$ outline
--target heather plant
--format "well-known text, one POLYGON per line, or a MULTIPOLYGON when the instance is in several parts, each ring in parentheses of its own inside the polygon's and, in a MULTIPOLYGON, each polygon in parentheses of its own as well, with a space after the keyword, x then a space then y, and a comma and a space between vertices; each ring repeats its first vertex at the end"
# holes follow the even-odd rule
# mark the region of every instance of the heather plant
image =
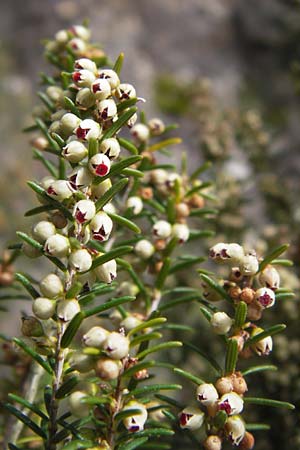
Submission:
POLYGON ((34 111, 35 124, 25 130, 34 133, 32 140, 34 156, 49 173, 40 180, 28 182, 39 204, 24 215, 35 218, 30 233, 16 232, 22 242, 10 246, 11 254, 3 257, 0 274, 3 299, 22 299, 31 301, 32 313, 22 315, 21 337, 2 336, 6 363, 21 367, 12 374, 22 380, 23 390, 11 383, 13 391, 2 405, 11 415, 3 429, 3 446, 12 450, 30 448, 48 449, 102 449, 131 450, 137 448, 170 449, 182 435, 190 441, 190 447, 212 449, 220 448, 228 442, 245 449, 254 447, 254 439, 249 430, 264 429, 268 425, 247 423, 243 411, 245 403, 292 408, 290 403, 250 396, 245 378, 253 372, 275 369, 270 365, 253 366, 241 372, 237 366, 239 359, 253 355, 266 356, 272 351, 272 336, 286 328, 282 324, 264 327, 264 313, 283 298, 291 295, 290 290, 280 288, 280 278, 275 266, 287 262, 278 258, 288 246, 280 246, 263 258, 235 243, 218 243, 211 247, 209 254, 212 259, 229 267, 229 274, 221 281, 215 273, 205 269, 194 269, 207 258, 199 254, 200 242, 214 235, 210 219, 217 213, 210 203, 214 200, 211 181, 201 179, 209 164, 202 165, 189 174, 184 153, 180 168, 170 163, 161 163, 156 155, 160 153, 170 156, 169 147, 181 143, 180 139, 171 135, 174 126, 167 126, 158 118, 147 119, 137 108, 145 99, 138 97, 134 85, 121 81, 122 53, 113 65, 102 50, 90 42, 90 32, 86 26, 77 25, 57 33, 54 40, 46 42, 46 56, 54 67, 54 73, 41 75, 43 90, 38 94, 43 104, 34 111), (173 311, 181 305, 188 311, 191 303, 196 304, 225 347, 225 360, 202 352, 201 348, 187 342, 183 348, 178 333, 192 331, 184 317, 174 321, 173 311), (205 364, 214 368, 216 375, 204 381, 199 373, 186 370, 182 362, 188 347, 205 359, 205 364), (21 254, 43 264, 47 273, 39 278, 23 269, 16 273, 11 264, 21 254), (181 377, 196 384, 196 405, 182 407, 182 401, 187 398, 176 378, 181 377), (232 309, 226 314, 224 301, 232 309), (27 293, 20 293, 20 284, 27 293), (199 436, 192 431, 200 429, 199 436), (195 276, 184 277, 187 272, 195 276), (216 309, 217 300, 222 306, 216 309))

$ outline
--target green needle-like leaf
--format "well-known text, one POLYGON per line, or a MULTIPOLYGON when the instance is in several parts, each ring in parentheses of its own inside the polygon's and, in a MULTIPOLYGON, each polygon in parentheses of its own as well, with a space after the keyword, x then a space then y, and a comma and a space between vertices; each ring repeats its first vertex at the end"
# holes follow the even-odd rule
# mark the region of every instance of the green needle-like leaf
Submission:
POLYGON ((138 155, 139 152, 137 148, 134 144, 127 140, 123 138, 118 138, 118 141, 120 145, 121 146, 127 150, 132 154, 134 155, 138 155))
POLYGON ((139 447, 148 441, 148 437, 138 437, 138 438, 131 440, 131 441, 126 443, 119 446, 118 445, 118 450, 133 450, 139 447))
POLYGON ((200 378, 199 377, 194 375, 187 371, 177 368, 175 368, 174 371, 177 374, 191 381, 197 385, 199 385, 205 383, 205 381, 200 378))
POLYGON ((43 438, 44 439, 46 439, 46 435, 44 431, 34 422, 26 415, 12 405, 8 403, 7 403, 3 405, 6 410, 7 410, 12 414, 19 420, 24 423, 24 425, 31 429, 35 434, 43 438))
POLYGON ((101 141, 113 137, 128 121, 132 116, 136 113, 137 109, 136 107, 131 107, 131 108, 124 112, 112 126, 108 128, 106 132, 102 135, 101 141))
POLYGON ((111 260, 121 256, 129 253, 133 250, 133 246, 120 246, 94 259, 91 269, 92 270, 101 265, 111 260))
POLYGON ((48 419, 48 417, 35 405, 29 402, 25 399, 17 395, 10 393, 8 394, 8 398, 14 402, 21 404, 23 406, 39 416, 43 419, 47 421, 48 419))
POLYGON ((152 328, 151 329, 155 327, 160 326, 166 322, 168 320, 164 317, 160 317, 152 319, 151 319, 140 324, 131 330, 129 331, 128 336, 129 337, 139 332, 148 328, 152 328))
POLYGON ((95 204, 96 208, 97 211, 101 210, 107 203, 111 201, 115 195, 125 187, 129 180, 128 178, 123 178, 116 183, 112 185, 112 187, 107 190, 96 202, 95 204))
POLYGON ((15 279, 21 283, 27 291, 34 299, 38 297, 40 297, 40 293, 34 288, 27 277, 23 274, 17 272, 16 274, 15 272, 15 279))
POLYGON ((278 247, 269 253, 263 260, 260 264, 259 267, 259 272, 263 270, 268 264, 272 263, 273 260, 277 258, 289 248, 289 244, 285 244, 278 247))
POLYGON ((136 298, 132 296, 122 296, 124 297, 114 298, 108 301, 101 305, 95 307, 91 309, 84 311, 84 315, 85 317, 89 317, 96 314, 100 314, 100 313, 109 309, 114 308, 122 304, 134 301, 136 298))
POLYGON ((281 332, 286 328, 286 325, 284 324, 278 324, 266 329, 262 332, 255 335, 246 341, 244 347, 248 347, 252 345, 269 336, 272 336, 281 332))
POLYGON ((18 346, 21 348, 30 356, 41 366, 50 374, 52 375, 52 370, 50 366, 46 360, 42 358, 39 354, 20 339, 18 338, 13 338, 13 342, 18 346))
POLYGON ((125 56, 123 52, 121 52, 118 57, 113 67, 113 69, 119 76, 121 71, 123 64, 124 60, 124 56, 125 56))
POLYGON ((244 402, 246 403, 259 405, 266 406, 289 409, 292 410, 296 408, 293 404, 286 402, 276 400, 272 399, 264 398, 248 397, 244 397, 244 402))
POLYGON ((163 262, 163 265, 157 277, 157 279, 155 285, 156 289, 161 290, 162 290, 163 287, 166 279, 168 277, 171 263, 171 258, 167 257, 166 257, 163 262))
POLYGON ((262 365, 258 366, 254 366, 242 371, 243 376, 245 376, 255 373, 263 371, 276 371, 279 369, 274 365, 262 365))
POLYGON ((137 359, 141 360, 151 353, 153 353, 171 348, 181 347, 182 345, 183 344, 179 341, 169 341, 149 348, 137 354, 136 357, 137 359))
POLYGON ((73 318, 70 322, 67 328, 62 337, 61 344, 62 348, 66 348, 69 346, 78 330, 81 324, 85 317, 85 314, 82 312, 78 312, 73 318))
POLYGON ((145 397, 150 394, 162 391, 163 390, 181 390, 182 386, 178 384, 157 384, 153 385, 149 385, 138 388, 131 391, 127 394, 129 396, 140 397, 145 397))
POLYGON ((109 215, 112 220, 120 225, 125 227, 131 230, 136 233, 140 234, 141 232, 141 230, 135 223, 128 219, 117 214, 111 213, 108 212, 107 214, 109 215))
POLYGON ((56 393, 55 397, 58 399, 64 398, 67 395, 71 392, 73 388, 77 385, 79 381, 78 377, 74 376, 72 376, 66 380, 60 387, 56 393))
POLYGON ((222 286, 221 286, 214 280, 207 275, 203 274, 200 274, 201 279, 209 286, 219 294, 223 299, 228 301, 228 302, 232 303, 232 299, 222 286))
POLYGON ((234 372, 235 371, 238 355, 238 343, 236 339, 230 339, 227 343, 227 347, 225 365, 225 372, 226 374, 230 374, 234 372))
POLYGON ((237 328, 241 328, 244 324, 246 320, 247 314, 247 305, 245 302, 241 301, 240 301, 237 306, 236 308, 234 322, 234 326, 237 328))

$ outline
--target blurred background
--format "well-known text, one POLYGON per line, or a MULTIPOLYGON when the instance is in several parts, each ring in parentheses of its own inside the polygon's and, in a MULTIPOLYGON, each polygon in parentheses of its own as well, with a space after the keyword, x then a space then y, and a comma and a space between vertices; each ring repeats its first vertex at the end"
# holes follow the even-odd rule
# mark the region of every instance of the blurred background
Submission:
MULTIPOLYGON (((40 178, 40 168, 37 162, 32 162, 28 136, 21 133, 22 128, 30 125, 32 108, 38 103, 35 92, 38 87, 40 71, 47 71, 47 65, 43 57, 42 40, 53 36, 57 30, 89 19, 94 40, 101 43, 113 62, 122 50, 126 54, 122 79, 135 85, 139 96, 147 98, 145 109, 148 116, 162 116, 166 122, 177 122, 180 126, 179 134, 184 140, 179 151, 186 150, 190 168, 198 161, 209 159, 214 162, 211 176, 215 179, 220 212, 215 228, 220 237, 253 243, 263 252, 269 245, 292 242, 290 253, 296 264, 294 269, 285 275, 289 287, 299 289, 298 270, 300 242, 299 226, 300 220, 299 187, 300 157, 299 151, 300 89, 300 6, 297 0, 151 0, 25 0, 2 0, 0 20, 0 134, 0 247, 15 240, 15 230, 28 227, 28 219, 22 219, 23 212, 34 205, 35 199, 24 183, 29 178, 40 178)), ((275 378, 257 378, 264 391, 279 398, 299 402, 300 382, 299 372, 300 344, 298 328, 299 303, 286 302, 280 311, 281 320, 289 324, 289 335, 279 338, 273 360, 284 368, 275 378)), ((271 417, 274 424, 271 432, 263 438, 257 448, 266 449, 300 448, 300 436, 296 433, 297 417, 278 412, 271 417)), ((4 333, 12 334, 19 316, 3 314, 0 327, 4 333)), ((15 312, 22 307, 17 304, 15 312)))

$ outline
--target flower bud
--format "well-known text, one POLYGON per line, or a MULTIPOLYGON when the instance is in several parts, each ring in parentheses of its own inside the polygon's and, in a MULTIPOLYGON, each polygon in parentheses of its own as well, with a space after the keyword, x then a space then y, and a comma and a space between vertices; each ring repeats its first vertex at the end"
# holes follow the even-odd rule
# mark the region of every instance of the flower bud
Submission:
POLYGON ((30 258, 36 258, 42 255, 41 251, 35 247, 26 242, 25 241, 22 245, 22 250, 25 255, 30 258))
POLYGON ((77 37, 85 41, 87 41, 90 39, 91 35, 91 34, 90 30, 86 27, 82 25, 74 25, 68 30, 77 37))
POLYGON ((62 129, 61 123, 60 120, 54 120, 50 125, 48 129, 48 131, 50 134, 55 133, 60 134, 62 132, 66 132, 66 131, 62 129))
POLYGON ((51 197, 59 201, 62 201, 71 197, 73 193, 69 182, 65 180, 55 180, 57 181, 52 182, 47 189, 47 194, 51 197))
POLYGON ((204 298, 212 302, 216 302, 221 300, 222 298, 222 296, 214 289, 206 283, 203 280, 201 283, 202 290, 202 294, 204 298))
POLYGON ((223 335, 227 333, 230 329, 232 325, 233 321, 225 312, 218 312, 213 314, 211 318, 210 323, 214 332, 217 334, 223 335))
POLYGON ((103 78, 99 78, 95 79, 91 86, 91 91, 94 95, 97 100, 103 100, 107 98, 111 95, 111 88, 109 82, 103 78))
POLYGON ((55 312, 55 310, 56 306, 55 301, 45 297, 39 297, 35 299, 34 300, 32 306, 32 310, 36 317, 40 318, 38 319, 46 320, 51 318, 55 312))
POLYGON ((55 35, 55 40, 61 44, 63 44, 67 43, 69 39, 68 32, 65 30, 59 30, 55 35))
POLYGON ((67 322, 71 320, 79 311, 80 313, 80 306, 77 300, 75 299, 65 299, 67 300, 62 300, 58 302, 57 309, 57 314, 60 320, 64 321, 62 322, 67 322))
POLYGON ((236 415, 228 418, 225 425, 225 430, 227 435, 229 439, 232 443, 234 445, 239 445, 242 440, 244 436, 246 431, 244 422, 240 416, 236 415))
POLYGON ((277 270, 273 267, 269 265, 259 274, 259 281, 261 285, 273 290, 275 290, 279 288, 280 284, 280 276, 277 270))
POLYGON ((184 429, 195 430, 199 429, 202 425, 204 421, 205 415, 202 411, 197 408, 193 407, 186 407, 179 415, 179 419, 180 427, 184 429))
POLYGON ((95 76, 91 71, 85 69, 79 70, 78 70, 72 73, 72 79, 77 86, 82 87, 90 87, 95 80, 96 77, 95 76))
POLYGON ((73 214, 73 215, 78 223, 85 223, 89 221, 94 217, 96 213, 96 209, 95 204, 93 201, 89 200, 80 200, 74 205, 73 214))
POLYGON ((217 435, 211 435, 207 437, 203 443, 203 446, 204 450, 221 450, 222 448, 222 439, 217 435))
POLYGON ((64 147, 63 148, 63 155, 69 162, 73 163, 77 163, 79 162, 86 157, 88 151, 84 144, 78 141, 75 140, 70 142, 64 147))
POLYGON ((69 264, 72 269, 74 269, 79 272, 85 272, 89 270, 91 268, 92 264, 92 258, 88 250, 84 249, 80 249, 71 253, 71 254, 69 258, 69 264))
POLYGON ((231 376, 233 387, 233 391, 240 395, 243 395, 248 389, 247 384, 244 378, 240 372, 236 372, 231 375, 231 376))
POLYGON ((135 252, 140 258, 145 260, 148 259, 154 254, 155 250, 155 249, 151 242, 145 239, 141 239, 143 240, 138 241, 135 246, 134 249, 135 252))
POLYGON ((69 406, 72 413, 75 417, 83 418, 89 415, 89 405, 86 404, 81 401, 88 396, 87 395, 87 394, 81 391, 75 391, 70 395, 68 400, 69 402, 69 406))
POLYGON ((47 95, 50 99, 51 100, 56 103, 60 103, 63 101, 64 93, 63 89, 57 86, 50 86, 46 89, 46 93, 47 95))
POLYGON ((189 238, 190 232, 188 226, 184 224, 180 224, 176 223, 178 224, 174 224, 172 228, 172 236, 178 239, 178 242, 181 244, 186 242, 189 238))
POLYGON ((149 128, 145 125, 141 123, 140 123, 138 124, 137 124, 132 127, 130 132, 134 139, 136 139, 139 143, 145 142, 148 140, 150 135, 149 128))
POLYGON ((240 300, 241 300, 248 304, 248 305, 252 303, 254 299, 255 295, 255 291, 251 288, 249 287, 244 287, 240 293, 240 300))
POLYGON ((110 166, 111 166, 110 160, 105 154, 99 153, 95 155, 89 160, 89 168, 90 170, 94 175, 102 177, 108 174, 110 170, 110 166))
MULTIPOLYGON (((273 345, 272 336, 267 336, 269 337, 264 338, 259 341, 254 343, 251 347, 259 356, 263 356, 268 355, 272 351, 273 345)), ((251 337, 253 337, 258 334, 264 331, 263 330, 263 329, 258 327, 253 329, 251 333, 251 337)))
POLYGON ((144 429, 144 425, 147 420, 148 415, 146 407, 142 404, 134 400, 132 400, 126 405, 124 407, 122 411, 139 410, 140 412, 139 414, 135 413, 131 416, 128 416, 124 418, 123 423, 126 429, 131 432, 138 432, 143 430, 144 429))
POLYGON ((256 274, 259 268, 259 263, 256 256, 251 254, 249 255, 245 255, 241 261, 240 266, 239 266, 241 271, 243 275, 248 276, 252 276, 256 274))
POLYGON ((268 308, 273 306, 275 302, 275 295, 274 291, 268 288, 259 288, 255 293, 255 300, 264 308, 268 308))
POLYGON ((90 224, 93 239, 100 241, 105 241, 108 239, 113 227, 113 223, 111 219, 105 212, 101 211, 95 215, 90 224))
POLYGON ((154 236, 162 239, 166 239, 171 236, 172 231, 172 227, 170 223, 164 220, 159 220, 153 225, 152 230, 154 236))
POLYGON ((115 360, 108 358, 101 358, 97 363, 95 368, 96 374, 98 377, 106 381, 114 380, 115 379, 119 376, 122 365, 120 361, 115 360))
POLYGON ((221 396, 225 394, 229 393, 233 391, 233 385, 232 378, 228 376, 229 377, 222 377, 217 380, 215 385, 217 390, 221 396))
POLYGON ((112 99, 105 99, 107 100, 103 100, 98 103, 97 108, 98 114, 100 119, 104 121, 112 119, 117 115, 117 107, 115 101, 112 99))
POLYGON ((38 242, 43 243, 50 237, 56 233, 56 229, 53 223, 45 220, 39 222, 33 226, 32 231, 33 236, 38 242))
POLYGON ((108 336, 104 344, 103 348, 111 359, 121 359, 127 356, 128 356, 129 350, 129 339, 121 334, 117 332, 113 332, 108 335, 108 336))
POLYGON ((104 153, 109 159, 115 159, 119 156, 120 152, 120 145, 117 139, 113 138, 109 138, 102 141, 99 147, 100 152, 104 153))
POLYGON ((204 384, 199 385, 197 389, 196 394, 197 400, 201 402, 204 406, 211 406, 215 404, 219 397, 216 389, 213 384, 206 383, 202 383, 204 384))
POLYGON ((153 118, 148 122, 148 126, 152 135, 154 136, 158 136, 162 134, 165 130, 165 126, 162 120, 158 118, 153 118))
POLYGON ((132 196, 127 199, 126 206, 127 208, 131 208, 134 215, 138 215, 143 209, 143 202, 141 198, 137 196, 132 196))
POLYGON ((75 132, 77 136, 78 139, 89 141, 87 140, 91 139, 98 139, 100 136, 102 131, 100 126, 98 123, 91 119, 86 119, 82 121, 81 121, 79 126, 76 128, 75 132))
POLYGON ((87 355, 79 351, 75 351, 70 357, 69 362, 70 365, 73 370, 76 370, 82 373, 86 373, 89 372, 94 369, 95 362, 93 357, 91 355, 87 355))
POLYGON ((76 104, 85 109, 92 107, 95 103, 95 97, 92 93, 90 89, 91 88, 86 87, 79 90, 76 95, 76 104))
POLYGON ((244 256, 244 251, 242 247, 238 244, 234 243, 228 244, 222 243, 218 243, 210 249, 210 251, 209 256, 213 259, 218 262, 229 262, 235 264, 239 264, 243 259, 245 255, 244 256))
POLYGON ((88 187, 92 180, 92 176, 89 170, 85 167, 78 167, 70 174, 68 178, 70 187, 75 190, 82 189, 88 187))
POLYGON ((118 74, 113 70, 109 69, 101 69, 98 74, 98 78, 103 79, 105 79, 110 84, 111 90, 114 90, 119 86, 120 82, 118 74))
POLYGON ((246 432, 242 440, 239 445, 239 450, 251 450, 254 448, 255 442, 254 436, 250 433, 246 431, 246 432))
POLYGON ((110 284, 117 276, 117 265, 115 260, 113 259, 99 266, 95 269, 95 273, 98 279, 99 280, 105 283, 110 284))
POLYGON ((60 121, 61 127, 61 128, 64 132, 69 134, 73 132, 79 125, 81 121, 81 120, 79 117, 72 113, 67 113, 65 114, 64 114, 60 121))
POLYGON ((54 234, 47 239, 44 245, 44 251, 51 256, 62 258, 68 255, 70 250, 70 244, 68 238, 59 234, 54 234))
POLYGON ((85 346, 89 347, 102 348, 108 336, 109 332, 105 329, 99 326, 94 326, 85 334, 83 336, 82 340, 85 346))
POLYGON ((137 121, 138 117, 136 113, 135 113, 128 119, 127 124, 127 126, 130 128, 132 128, 135 124, 137 121))
POLYGON ((134 87, 130 84, 126 83, 123 83, 119 85, 116 91, 116 95, 117 97, 120 101, 124 101, 136 97, 136 91, 134 87))
POLYGON ((21 331, 24 336, 31 337, 40 337, 44 335, 44 331, 41 323, 33 316, 28 316, 23 318, 22 317, 22 322, 21 331))
POLYGON ((86 44, 82 39, 78 38, 74 38, 70 40, 68 44, 72 50, 76 55, 81 55, 85 52, 86 48, 86 44))
POLYGON ((168 178, 168 173, 163 169, 156 169, 152 171, 151 172, 151 180, 154 184, 158 185, 166 183, 166 182, 168 178))
POLYGON ((136 327, 142 323, 142 320, 137 317, 133 316, 127 316, 126 318, 121 321, 120 326, 122 327, 128 332, 136 327))
POLYGON ((91 60, 87 58, 81 58, 77 60, 76 60, 74 64, 74 68, 78 70, 86 69, 93 73, 96 73, 97 71, 97 67, 94 61, 91 60))
POLYGON ((238 414, 242 412, 244 403, 242 398, 236 393, 235 392, 231 392, 223 395, 218 402, 218 409, 226 412, 227 415, 233 415, 238 414))
POLYGON ((116 209, 112 202, 110 202, 106 203, 103 207, 103 211, 107 213, 108 214, 114 214, 116 213, 116 209))
POLYGON ((50 274, 43 278, 39 285, 41 291, 44 296, 50 298, 54 298, 61 294, 63 291, 63 285, 61 280, 57 275, 50 273, 52 274, 50 274))
POLYGON ((97 199, 103 196, 107 190, 111 188, 112 184, 110 179, 109 178, 102 181, 102 182, 96 185, 92 185, 91 187, 92 193, 93 196, 97 199))

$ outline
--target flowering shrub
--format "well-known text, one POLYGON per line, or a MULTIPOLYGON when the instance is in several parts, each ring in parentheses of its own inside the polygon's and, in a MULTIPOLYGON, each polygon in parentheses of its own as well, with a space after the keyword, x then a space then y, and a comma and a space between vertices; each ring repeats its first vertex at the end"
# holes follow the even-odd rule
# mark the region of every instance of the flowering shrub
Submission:
POLYGON ((283 324, 267 328, 255 324, 281 297, 291 293, 280 288, 280 279, 274 264, 280 264, 279 256, 287 247, 280 246, 263 259, 235 243, 217 243, 208 252, 212 260, 230 267, 229 278, 220 283, 214 274, 200 268, 200 284, 196 287, 190 286, 180 274, 203 262, 206 257, 185 253, 185 246, 214 235, 213 230, 204 228, 205 221, 217 212, 208 204, 212 201, 211 182, 201 179, 207 163, 188 174, 184 155, 181 168, 157 161, 156 152, 168 153, 168 146, 180 144, 181 139, 168 136, 174 126, 167 126, 158 118, 147 120, 144 113, 137 114, 137 106, 145 99, 139 98, 133 85, 121 81, 122 53, 113 66, 100 48, 89 43, 90 31, 83 25, 59 32, 46 45, 46 57, 56 67, 53 75, 42 75, 43 92, 38 93, 43 105, 35 114, 35 124, 26 130, 35 133, 33 140, 34 155, 50 173, 41 180, 27 183, 36 194, 39 205, 27 212, 26 216, 43 216, 34 222, 31 233, 17 232, 22 242, 9 247, 15 251, 3 260, 1 272, 7 298, 32 299, 32 314, 22 317, 22 337, 4 338, 9 361, 24 360, 22 376, 27 377, 29 390, 9 395, 9 401, 2 406, 17 419, 8 423, 3 443, 10 449, 37 448, 48 450, 81 448, 130 450, 136 448, 171 448, 174 433, 184 429, 197 449, 202 441, 206 449, 220 448, 226 439, 242 448, 253 448, 254 438, 247 430, 265 427, 246 423, 242 415, 245 402, 293 408, 289 403, 247 396, 246 375, 270 367, 256 366, 241 372, 236 369, 239 357, 266 356, 272 349, 272 336, 285 328, 283 324), (211 325, 212 331, 220 336, 225 346, 225 363, 218 363, 211 354, 207 359, 217 372, 215 379, 206 382, 194 374, 172 362, 172 353, 181 352, 182 342, 168 336, 189 328, 183 323, 171 323, 172 311, 179 305, 187 306, 195 301, 211 325), (20 251, 30 258, 46 260, 48 273, 39 280, 23 271, 14 274, 11 264, 20 251), (175 394, 167 396, 161 392, 181 390, 181 385, 173 382, 177 375, 196 383, 197 406, 183 407, 175 394), (225 300, 232 309, 229 314, 216 308, 214 302, 225 300), (19 296, 17 283, 21 283, 29 295, 19 296), (199 439, 191 432, 201 428, 199 439))

